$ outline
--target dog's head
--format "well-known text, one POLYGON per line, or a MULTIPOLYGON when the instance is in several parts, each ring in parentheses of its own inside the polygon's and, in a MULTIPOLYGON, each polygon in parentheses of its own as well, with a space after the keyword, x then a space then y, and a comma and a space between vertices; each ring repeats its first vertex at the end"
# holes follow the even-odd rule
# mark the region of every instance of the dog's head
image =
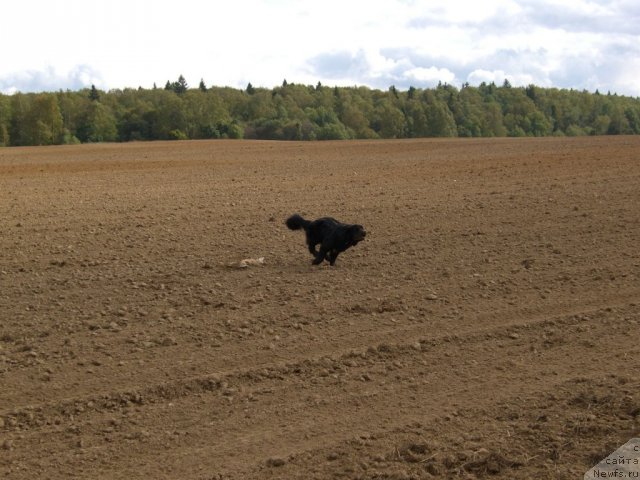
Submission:
POLYGON ((352 225, 350 228, 351 242, 352 240, 353 245, 355 245, 366 237, 366 232, 363 226, 361 225, 352 225))

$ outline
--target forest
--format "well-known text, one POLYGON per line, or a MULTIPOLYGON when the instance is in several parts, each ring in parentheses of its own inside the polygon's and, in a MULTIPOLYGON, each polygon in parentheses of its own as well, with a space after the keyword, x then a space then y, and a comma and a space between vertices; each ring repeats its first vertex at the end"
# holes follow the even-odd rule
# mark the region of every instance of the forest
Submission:
POLYGON ((514 88, 506 79, 502 85, 483 83, 477 86, 463 85, 459 88, 442 83, 432 88, 411 88, 402 91, 393 86, 385 91, 362 86, 346 87, 295 84, 283 81, 282 85, 271 89, 254 87, 249 83, 245 89, 208 86, 201 80, 197 88, 190 88, 182 74, 177 80, 160 87, 102 91, 93 87, 77 91, 0 95, 0 146, 15 146, 137 141, 232 138, 286 140, 322 140, 437 137, 566 136, 640 134, 640 99, 616 94, 530 86, 514 88))

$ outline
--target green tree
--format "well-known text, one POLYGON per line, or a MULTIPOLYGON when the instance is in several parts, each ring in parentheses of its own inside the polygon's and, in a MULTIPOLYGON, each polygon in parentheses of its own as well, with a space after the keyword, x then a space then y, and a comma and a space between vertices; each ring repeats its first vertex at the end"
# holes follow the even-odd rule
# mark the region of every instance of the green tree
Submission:
POLYGON ((341 108, 342 111, 339 118, 342 124, 351 132, 350 136, 357 138, 374 138, 377 136, 374 131, 370 129, 368 120, 366 117, 364 112, 352 101, 347 101, 341 108))
POLYGON ((529 115, 530 125, 530 131, 533 136, 545 136, 550 135, 552 131, 552 127, 551 123, 543 113, 539 111, 536 111, 529 115))
POLYGON ((425 104, 417 99, 414 91, 411 97, 406 103, 405 108, 405 114, 407 126, 407 136, 411 138, 429 137, 429 132, 426 112, 425 111, 425 104))
POLYGON ((583 136, 588 134, 586 130, 574 124, 570 124, 565 130, 566 135, 569 136, 583 136))
POLYGON ((308 108, 305 112, 308 118, 319 126, 322 127, 326 125, 331 124, 338 123, 339 119, 334 111, 323 106, 320 106, 316 108, 308 108))
POLYGON ((176 82, 172 82, 168 81, 165 85, 165 91, 172 91, 179 95, 185 94, 188 89, 188 85, 183 75, 180 75, 176 82))
POLYGON ((177 82, 176 81, 173 88, 175 92, 176 93, 180 95, 186 93, 188 89, 188 85, 183 75, 180 75, 177 82))
POLYGON ((112 142, 116 140, 118 134, 115 117, 110 108, 98 102, 91 102, 87 109, 79 127, 77 131, 77 137, 82 142, 112 142))
POLYGON ((391 99, 387 97, 380 101, 376 106, 374 110, 374 126, 373 128, 381 138, 401 138, 405 136, 405 117, 402 111, 393 103, 391 99))
POLYGON ((32 96, 30 95, 20 93, 16 93, 10 97, 10 109, 11 113, 9 125, 9 136, 11 140, 11 145, 20 146, 30 145, 29 141, 32 140, 26 137, 26 131, 24 127, 29 109, 30 108, 32 96))
POLYGON ((427 135, 433 137, 453 137, 457 136, 457 126, 453 115, 444 101, 438 99, 432 94, 428 96, 429 100, 425 108, 425 112, 427 120, 427 135))
MULTIPOLYGON (((498 89, 497 96, 502 108, 504 119, 504 125, 507 129, 508 136, 523 136, 534 135, 533 124, 533 120, 536 115, 537 109, 535 103, 527 95, 524 88, 513 88, 510 86, 498 89)), ((541 128, 544 128, 543 122, 538 119, 541 128)))
POLYGON ((199 90, 190 90, 183 97, 183 108, 185 115, 185 132, 188 137, 196 139, 209 138, 223 138, 227 136, 227 126, 231 122, 231 118, 225 106, 219 96, 212 92, 207 91, 206 93, 199 90))
POLYGON ((640 134, 640 99, 611 94, 605 95, 584 91, 541 88, 531 84, 524 88, 512 87, 507 81, 499 88, 493 83, 474 87, 464 84, 460 90, 443 83, 432 89, 417 89, 411 86, 406 92, 390 86, 386 91, 364 87, 330 87, 295 84, 284 81, 273 89, 255 88, 249 83, 246 89, 212 86, 207 88, 202 79, 198 89, 190 89, 181 74, 176 82, 167 82, 164 90, 144 88, 102 91, 95 88, 55 93, 0 95, 0 145, 45 145, 59 143, 113 141, 200 138, 268 138, 284 140, 304 140, 358 138, 394 138, 436 136, 511 136, 640 134))
POLYGON ((607 134, 614 135, 619 135, 628 134, 632 133, 627 116, 626 115, 623 107, 620 102, 616 101, 609 110, 610 122, 607 134))
POLYGON ((48 145, 61 143, 63 139, 63 121, 56 95, 48 93, 32 95, 15 94, 12 106, 14 114, 10 133, 15 145, 48 145))
POLYGON ((172 92, 161 90, 154 92, 154 97, 152 101, 153 108, 145 114, 145 119, 149 125, 151 137, 155 139, 174 139, 181 136, 179 131, 186 135, 187 125, 187 118, 186 113, 181 95, 176 95, 172 92))
POLYGON ((332 89, 322 87, 315 90, 314 95, 314 105, 317 107, 322 107, 329 111, 334 111, 335 104, 337 100, 337 98, 332 89))
POLYGON ((100 94, 96 88, 92 83, 91 88, 89 94, 89 99, 93 101, 99 101, 100 99, 100 94))
POLYGON ((11 113, 10 98, 4 95, 0 94, 0 147, 9 146, 10 144, 9 128, 10 128, 11 113))
POLYGON ((63 119, 63 139, 62 143, 68 144, 79 143, 77 136, 78 129, 85 116, 90 104, 92 103, 85 91, 77 92, 68 91, 64 92, 61 91, 56 94, 62 115, 63 119))
POLYGON ((344 140, 350 138, 348 131, 342 123, 339 122, 335 123, 330 123, 323 126, 319 128, 316 135, 318 140, 344 140))
POLYGON ((242 139, 244 136, 244 130, 235 120, 225 126, 225 133, 228 139, 242 139))
POLYGON ((464 137, 478 137, 483 135, 483 127, 486 109, 486 104, 484 104, 481 94, 477 88, 467 86, 462 89, 454 102, 452 111, 457 127, 459 136, 464 137))
POLYGON ((482 137, 502 137, 507 135, 507 130, 504 124, 502 111, 500 105, 494 101, 488 101, 490 102, 485 102, 483 111, 482 132, 482 137))
POLYGON ((155 108, 154 104, 158 95, 166 90, 155 89, 141 92, 130 89, 126 89, 122 91, 116 91, 109 95, 109 98, 113 103, 112 109, 116 118, 116 122, 118 131, 118 140, 123 141, 152 140, 158 139, 153 137, 151 123, 155 108))
POLYGON ((606 115, 598 115, 594 120, 592 126, 594 135, 604 135, 608 133, 611 122, 610 116, 606 115))
POLYGON ((246 105, 246 110, 243 114, 245 120, 249 122, 258 122, 262 120, 270 120, 277 117, 277 110, 274 105, 273 98, 270 92, 264 89, 256 89, 253 94, 249 97, 249 101, 246 105))
POLYGON ((427 109, 427 120, 428 130, 431 136, 438 137, 453 137, 457 136, 457 128, 452 114, 444 104, 439 103, 437 104, 429 105, 427 109))
POLYGON ((626 105, 624 113, 626 118, 629 126, 630 132, 633 134, 640 134, 640 106, 635 105, 635 109, 632 105, 626 105))

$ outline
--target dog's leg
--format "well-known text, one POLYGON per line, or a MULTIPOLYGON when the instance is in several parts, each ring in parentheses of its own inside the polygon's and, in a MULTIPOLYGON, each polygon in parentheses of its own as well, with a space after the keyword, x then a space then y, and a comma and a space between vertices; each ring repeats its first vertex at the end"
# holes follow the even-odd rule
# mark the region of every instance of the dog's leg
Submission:
POLYGON ((322 245, 321 245, 319 250, 315 258, 312 262, 313 265, 318 265, 324 261, 327 256, 328 252, 324 249, 322 245))
POLYGON ((337 250, 333 250, 328 254, 328 258, 327 258, 329 261, 331 266, 334 266, 338 255, 339 255, 339 251, 337 250))
POLYGON ((311 235, 307 232, 306 233, 306 241, 308 248, 309 252, 315 257, 318 255, 318 251, 316 250, 316 246, 321 242, 319 242, 311 235))

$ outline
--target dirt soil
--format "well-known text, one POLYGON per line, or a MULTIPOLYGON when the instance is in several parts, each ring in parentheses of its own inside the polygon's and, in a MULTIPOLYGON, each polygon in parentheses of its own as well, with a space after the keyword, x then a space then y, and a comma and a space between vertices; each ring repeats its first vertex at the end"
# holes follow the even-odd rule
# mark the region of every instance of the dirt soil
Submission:
POLYGON ((241 479, 582 478, 587 469, 640 432, 640 137, 377 141, 300 143, 213 141, 0 149, 0 479, 241 479), (335 267, 313 266, 301 232, 288 231, 283 221, 295 211, 310 219, 327 215, 366 226, 367 240, 339 256, 335 267), (260 257, 266 263, 238 269, 240 260, 260 257))

